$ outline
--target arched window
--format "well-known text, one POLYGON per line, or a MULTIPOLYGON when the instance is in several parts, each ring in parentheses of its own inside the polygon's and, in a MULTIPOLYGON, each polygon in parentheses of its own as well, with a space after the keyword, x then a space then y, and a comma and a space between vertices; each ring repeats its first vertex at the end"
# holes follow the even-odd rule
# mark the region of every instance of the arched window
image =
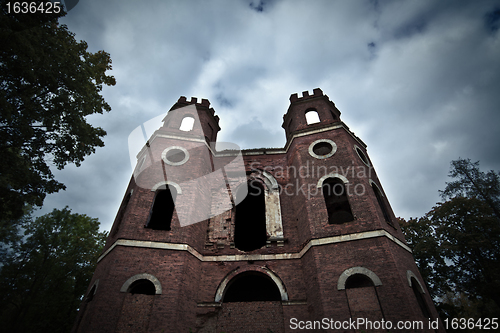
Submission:
POLYGON ((142 273, 130 277, 121 287, 120 292, 126 293, 123 300, 119 319, 115 331, 118 332, 145 332, 150 319, 155 298, 154 295, 162 295, 161 285, 157 278, 147 273, 142 273))
POLYGON ((423 315, 427 318, 431 318, 430 313, 424 298, 423 295, 423 290, 421 290, 421 287, 417 280, 413 277, 411 277, 410 280, 411 286, 414 294, 416 298, 423 315))
POLYGON ((280 291, 272 279, 263 273, 255 272, 249 272, 236 275, 229 283, 222 302, 242 302, 265 301, 281 301, 281 296, 280 291))
POLYGON ((305 113, 306 121, 307 125, 309 125, 320 122, 320 119, 318 114, 316 110, 310 110, 305 113))
MULTIPOLYGON (((263 186, 257 180, 253 180, 248 183, 248 194, 235 208, 235 225, 234 240, 236 248, 243 251, 251 251, 260 248, 266 244, 267 237, 266 230, 266 223, 265 202, 263 186)), ((237 191, 237 197, 244 197, 244 195, 240 195, 237 191)), ((240 187, 239 191, 243 191, 245 189, 240 187)))
POLYGON ((327 178, 323 183, 322 190, 327 210, 328 216, 328 220, 329 224, 341 224, 347 222, 353 221, 354 219, 348 199, 346 189, 344 183, 341 179, 337 178, 327 178))
POLYGON ((372 321, 380 321, 383 317, 377 292, 373 281, 368 275, 357 273, 348 277, 345 283, 345 289, 350 312, 352 318, 356 318, 361 317, 366 318, 372 321))
POLYGON ((345 288, 347 289, 360 288, 369 287, 373 287, 374 285, 373 281, 367 276, 363 274, 352 274, 347 280, 345 284, 345 288))
POLYGON ((124 283, 120 289, 120 292, 129 293, 135 294, 158 295, 162 294, 162 288, 159 280, 154 276, 150 274, 146 273, 138 274, 131 277, 124 283))
POLYGON ((195 119, 191 116, 185 116, 182 120, 179 129, 182 131, 191 131, 193 128, 195 119))
POLYGON ((155 196, 154 201, 149 220, 147 227, 152 229, 159 230, 171 230, 171 222, 173 214, 175 208, 175 204, 174 204, 177 193, 174 187, 167 186, 166 189, 157 190, 155 196))
POLYGON ((140 279, 135 281, 130 285, 130 286, 127 291, 128 292, 132 294, 154 295, 155 295, 156 291, 156 289, 154 285, 150 280, 146 279, 140 279))
POLYGON ((389 214, 387 210, 387 208, 383 199, 383 197, 377 185, 373 182, 372 182, 371 186, 372 188, 378 203, 382 211, 384 218, 385 221, 391 225, 393 225, 389 214))

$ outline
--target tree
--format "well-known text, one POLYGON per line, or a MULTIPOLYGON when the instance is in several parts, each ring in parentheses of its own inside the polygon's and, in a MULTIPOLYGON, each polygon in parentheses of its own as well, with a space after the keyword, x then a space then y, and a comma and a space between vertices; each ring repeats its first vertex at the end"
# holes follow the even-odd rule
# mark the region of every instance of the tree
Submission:
POLYGON ((0 122, 0 203, 0 228, 8 228, 10 223, 23 215, 25 205, 41 206, 46 194, 53 193, 65 188, 63 184, 54 179, 49 165, 62 169, 67 163, 75 163, 78 167, 85 157, 96 151, 95 147, 103 147, 102 137, 107 133, 101 128, 87 124, 86 116, 112 110, 100 94, 104 85, 115 85, 115 79, 111 76, 106 75, 106 71, 111 69, 111 59, 108 53, 101 51, 94 53, 87 52, 87 44, 83 41, 77 42, 65 25, 60 25, 57 20, 66 13, 50 14, 37 12, 28 14, 8 12, 7 1, 0 0, 2 14, 0 18, 0 122))
POLYGON ((399 221, 409 244, 413 248, 415 259, 424 278, 428 283, 430 292, 440 300, 438 307, 445 316, 462 317, 474 310, 478 316, 492 317, 500 315, 500 219, 498 212, 500 193, 500 174, 493 171, 486 173, 480 171, 478 162, 473 163, 469 160, 460 159, 451 163, 450 177, 455 178, 453 182, 448 182, 445 190, 440 193, 446 201, 438 204, 422 218, 399 221))
POLYGON ((7 332, 69 332, 75 320, 78 307, 92 277, 97 259, 101 252, 108 232, 99 232, 99 223, 97 219, 79 214, 72 214, 67 207, 62 210, 54 210, 50 213, 36 219, 26 218, 21 226, 25 236, 21 242, 14 244, 10 251, 6 261, 0 270, 0 317, 3 330, 7 332))
POLYGON ((451 162, 452 168, 449 174, 450 177, 459 179, 448 183, 444 191, 440 191, 441 195, 444 199, 460 196, 467 197, 475 197, 482 201, 490 207, 496 216, 500 221, 500 174, 492 170, 487 173, 481 172, 479 168, 479 161, 473 163, 468 159, 459 159, 451 162))

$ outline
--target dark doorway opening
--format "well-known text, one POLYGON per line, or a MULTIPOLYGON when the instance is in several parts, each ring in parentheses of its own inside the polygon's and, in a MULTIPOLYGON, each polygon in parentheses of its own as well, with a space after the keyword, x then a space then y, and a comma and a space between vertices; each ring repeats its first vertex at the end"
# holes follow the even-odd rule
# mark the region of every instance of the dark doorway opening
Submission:
POLYGON ((149 221, 146 227, 156 230, 171 230, 171 222, 173 214, 175 207, 174 201, 177 194, 175 188, 171 188, 167 186, 167 188, 165 189, 158 190, 155 196, 154 202, 151 213, 149 221))
POLYGON ((237 276, 231 281, 224 296, 223 302, 243 302, 266 301, 281 301, 281 294, 278 288, 272 279, 264 274, 252 272, 253 273, 244 273, 237 276))
MULTIPOLYGON (((244 200, 235 206, 235 225, 234 240, 236 248, 243 251, 251 251, 260 248, 266 244, 267 237, 266 228, 265 203, 264 192, 263 186, 258 181, 254 180, 248 183, 248 193, 244 200)), ((237 197, 240 197, 239 192, 237 197)), ((244 190, 240 188, 239 191, 244 190)))

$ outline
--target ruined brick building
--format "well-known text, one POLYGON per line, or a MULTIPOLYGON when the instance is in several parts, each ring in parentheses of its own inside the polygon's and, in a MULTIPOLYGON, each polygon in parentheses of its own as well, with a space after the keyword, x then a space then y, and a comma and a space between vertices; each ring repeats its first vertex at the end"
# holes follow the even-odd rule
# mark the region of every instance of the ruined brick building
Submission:
MULTIPOLYGON (((320 89, 314 89, 313 94, 291 95, 289 108, 282 119, 287 141, 283 148, 249 149, 214 149, 220 122, 207 100, 180 98, 163 120, 163 126, 154 132, 137 156, 137 164, 84 300, 75 327, 76 332, 290 332, 313 327, 317 330, 354 332, 344 324, 359 317, 375 322, 423 321, 425 327, 414 331, 429 332, 428 319, 437 320, 437 313, 367 153, 365 144, 340 119, 340 112, 320 89)), ((360 326, 359 330, 370 331, 370 326, 360 326)), ((390 331, 400 331, 394 325, 390 331)))

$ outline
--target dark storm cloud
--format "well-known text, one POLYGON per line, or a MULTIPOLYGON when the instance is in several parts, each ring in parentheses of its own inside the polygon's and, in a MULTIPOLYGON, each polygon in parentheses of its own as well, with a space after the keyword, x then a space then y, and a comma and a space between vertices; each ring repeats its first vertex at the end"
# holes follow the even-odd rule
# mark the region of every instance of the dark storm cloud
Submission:
POLYGON ((500 7, 495 7, 495 8, 485 14, 484 20, 486 29, 491 33, 495 33, 500 27, 500 7))
POLYGON ((44 210, 69 205, 75 211, 99 218, 106 230, 110 228, 132 172, 129 160, 127 142, 129 133, 139 125, 167 111, 181 95, 209 99, 220 120, 219 141, 233 142, 244 148, 284 147, 285 139, 281 124, 289 104, 289 94, 320 87, 342 112, 342 119, 368 146, 368 152, 397 217, 423 216, 439 199, 438 190, 444 188, 451 160, 461 157, 480 160, 485 169, 500 170, 500 141, 497 136, 500 119, 500 64, 499 1, 216 1, 154 1, 146 2, 81 0, 64 20, 77 39, 87 40, 91 51, 103 49, 111 54, 117 85, 103 90, 103 95, 113 109, 109 114, 93 116, 91 122, 107 130, 106 147, 99 149, 78 168, 69 167, 55 175, 69 187, 67 191, 47 197, 44 210))

